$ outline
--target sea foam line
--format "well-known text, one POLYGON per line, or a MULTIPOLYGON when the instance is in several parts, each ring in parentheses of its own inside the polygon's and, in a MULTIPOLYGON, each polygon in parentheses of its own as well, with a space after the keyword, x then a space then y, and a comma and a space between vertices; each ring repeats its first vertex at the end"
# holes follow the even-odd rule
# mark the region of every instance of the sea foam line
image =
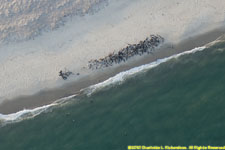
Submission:
POLYGON ((204 50, 206 47, 207 46, 203 46, 201 47, 197 47, 191 50, 187 51, 164 58, 160 59, 157 60, 148 64, 147 64, 132 68, 132 69, 118 73, 118 74, 104 81, 97 84, 91 86, 86 89, 85 90, 87 95, 90 96, 94 93, 98 91, 107 86, 114 84, 119 84, 123 83, 126 79, 138 73, 146 71, 152 68, 156 67, 162 63, 166 62, 174 58, 177 58, 183 55, 189 54, 204 50))
MULTIPOLYGON (((114 76, 104 81, 94 85, 90 86, 88 88, 81 90, 86 94, 89 96, 107 86, 114 84, 119 84, 123 83, 126 79, 138 73, 146 71, 152 68, 156 67, 162 63, 166 62, 174 58, 177 58, 183 55, 189 54, 204 50, 207 47, 203 46, 202 47, 198 47, 191 50, 187 51, 177 54, 172 55, 172 56, 157 60, 148 64, 142 65, 138 67, 135 67, 129 70, 121 72, 114 76)), ((12 123, 19 122, 23 120, 32 118, 42 113, 43 112, 45 112, 51 108, 60 105, 64 103, 68 100, 72 98, 76 97, 76 95, 71 95, 71 96, 60 99, 51 104, 40 107, 39 107, 32 109, 25 109, 21 111, 14 113, 5 115, 1 114, 0 115, 0 126, 3 126, 7 124, 12 123)))
POLYGON ((60 99, 48 105, 46 105, 32 109, 26 109, 19 111, 15 113, 4 115, 6 114, 0 114, 0 127, 5 126, 6 124, 19 122, 26 119, 30 119, 40 114, 49 110, 49 109, 62 104, 64 103, 71 98, 73 98, 77 95, 73 95, 63 98, 60 99))

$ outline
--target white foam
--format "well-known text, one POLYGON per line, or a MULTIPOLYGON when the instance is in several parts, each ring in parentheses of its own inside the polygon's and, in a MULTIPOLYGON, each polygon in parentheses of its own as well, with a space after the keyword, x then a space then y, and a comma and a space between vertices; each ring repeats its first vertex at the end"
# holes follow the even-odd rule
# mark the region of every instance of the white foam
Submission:
POLYGON ((187 51, 177 54, 172 55, 172 56, 161 59, 159 59, 155 61, 148 64, 142 65, 138 67, 133 68, 127 71, 121 72, 116 75, 115 76, 108 79, 100 83, 93 85, 86 89, 86 91, 85 91, 88 96, 92 96, 90 95, 98 91, 107 86, 114 84, 119 84, 123 83, 126 79, 136 74, 150 69, 156 67, 162 63, 166 62, 174 58, 177 58, 183 55, 193 53, 204 50, 207 47, 203 46, 202 47, 198 47, 191 50, 187 51))
MULTIPOLYGON (((99 91, 107 86, 116 84, 120 84, 124 82, 127 79, 133 76, 133 75, 137 75, 139 73, 146 71, 155 67, 174 58, 177 58, 183 55, 188 54, 189 54, 204 50, 207 47, 203 46, 202 47, 198 47, 191 50, 187 51, 177 54, 161 59, 159 59, 155 61, 148 64, 142 65, 141 66, 130 69, 131 70, 121 72, 114 76, 102 82, 91 86, 85 89, 83 89, 84 93, 90 96, 94 93, 98 91, 99 91)), ((23 120, 32 118, 56 106, 63 104, 72 98, 73 98, 77 95, 72 95, 58 100, 51 104, 40 107, 39 107, 32 109, 25 109, 21 111, 14 113, 6 115, 0 114, 0 126, 3 126, 7 124, 12 123, 19 122, 23 120)))
MULTIPOLYGON (((132 77, 132 76, 137 74, 148 70, 152 68, 156 67, 162 63, 166 62, 174 58, 177 58, 183 55, 188 54, 189 54, 204 50, 207 47, 203 46, 202 47, 198 47, 191 50, 187 51, 177 54, 171 56, 166 58, 160 59, 157 60, 148 64, 142 65, 141 66, 130 69, 131 70, 121 72, 114 76, 102 82, 91 86, 85 89, 83 89, 84 93, 90 96, 94 93, 98 91, 99 91, 105 87, 114 84, 119 84, 123 83, 126 79, 132 77)), ((1 114, 0 115, 0 126, 3 126, 7 124, 12 123, 19 122, 23 120, 32 118, 46 111, 55 106, 59 106, 59 105, 63 104, 72 98, 73 98, 77 95, 72 95, 58 100, 51 104, 40 107, 39 107, 32 109, 25 109, 21 111, 14 113, 5 115, 1 114)))
POLYGON ((48 105, 41 107, 40 107, 33 109, 25 109, 16 113, 6 115, 0 114, 0 125, 2 126, 7 124, 10 123, 18 122, 23 120, 26 119, 32 118, 47 110, 49 108, 56 105, 55 103, 48 105))
POLYGON ((75 97, 77 95, 72 95, 67 97, 66 97, 58 100, 51 104, 39 107, 32 109, 25 109, 15 113, 4 115, 5 114, 0 114, 0 127, 3 126, 7 125, 6 124, 19 122, 24 120, 32 118, 44 112, 49 111, 49 109, 63 104, 68 100, 75 97))
MULTIPOLYGON (((183 55, 188 54, 189 54, 204 50, 207 47, 203 46, 202 47, 198 47, 191 50, 187 51, 164 58, 163 59, 159 59, 155 61, 148 64, 142 65, 141 66, 130 69, 131 70, 121 72, 114 76, 102 82, 91 86, 85 89, 83 89, 84 93, 90 96, 94 93, 98 91, 99 91, 107 86, 116 84, 120 84, 124 82, 127 79, 139 73, 146 71, 155 67, 174 58, 177 58, 183 55)), ((77 95, 72 95, 58 100, 51 104, 40 107, 33 109, 25 109, 21 111, 14 113, 6 115, 0 114, 0 126, 3 126, 7 124, 12 123, 19 122, 23 120, 32 118, 42 113, 42 112, 46 112, 50 108, 60 105, 66 102, 70 99, 75 97, 77 95)))

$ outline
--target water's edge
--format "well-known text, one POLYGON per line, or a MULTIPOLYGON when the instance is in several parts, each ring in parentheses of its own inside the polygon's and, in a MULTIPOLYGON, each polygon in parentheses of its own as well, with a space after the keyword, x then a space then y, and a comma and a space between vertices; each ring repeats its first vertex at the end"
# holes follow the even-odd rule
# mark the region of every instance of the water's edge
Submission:
MULTIPOLYGON (((94 93, 99 91, 104 87, 116 84, 121 84, 129 78, 142 72, 144 72, 155 67, 172 59, 175 59, 183 55, 191 54, 195 53, 199 51, 203 51, 206 47, 207 46, 201 46, 203 47, 198 47, 191 50, 190 50, 161 59, 159 59, 155 61, 148 64, 142 65, 138 67, 135 67, 129 70, 121 72, 114 76, 104 81, 94 85, 92 85, 86 88, 81 90, 81 93, 90 96, 94 93)), ((0 126, 3 126, 7 124, 12 123, 19 122, 23 120, 32 118, 44 112, 46 112, 50 109, 54 108, 66 103, 69 100, 76 97, 76 95, 72 95, 58 100, 48 105, 43 106, 32 109, 25 109, 21 111, 18 112, 5 115, 4 114, 0 114, 0 126)))
POLYGON ((191 37, 187 37, 187 39, 179 42, 177 41, 173 41, 179 43, 172 43, 168 41, 158 49, 154 53, 153 55, 147 55, 142 57, 138 57, 133 60, 133 59, 128 62, 108 68, 94 72, 87 76, 80 78, 76 81, 69 81, 64 85, 60 87, 51 89, 44 89, 36 94, 28 95, 22 95, 11 99, 7 99, 3 101, 0 105, 0 114, 10 114, 18 112, 24 109, 32 109, 43 106, 48 105, 55 102, 56 100, 76 94, 79 94, 81 89, 84 89, 89 86, 97 84, 106 80, 109 78, 114 76, 121 72, 132 69, 132 68, 141 66, 141 65, 150 63, 159 60, 157 59, 162 59, 194 48, 203 46, 208 43, 213 41, 225 33, 225 28, 221 27, 216 29, 215 29, 205 33, 191 37))
POLYGON ((0 112, 0 126, 3 126, 10 123, 13 123, 23 121, 21 120, 32 118, 44 112, 47 112, 52 109, 56 107, 58 107, 68 102, 72 99, 81 94, 86 94, 84 95, 90 96, 94 93, 100 91, 102 88, 116 84, 121 84, 129 78, 143 72, 148 71, 148 70, 153 68, 172 59, 175 59, 179 57, 184 55, 196 53, 196 52, 205 50, 208 46, 209 47, 218 42, 224 40, 224 36, 220 36, 217 40, 205 45, 206 46, 197 47, 193 49, 176 54, 175 54, 171 56, 160 59, 156 59, 156 61, 155 61, 129 69, 130 70, 120 72, 112 77, 109 78, 101 82, 96 84, 92 84, 92 85, 87 87, 80 90, 79 94, 71 94, 70 96, 66 96, 55 101, 49 104, 39 107, 37 107, 33 109, 25 109, 14 113, 6 114, 1 114, 0 112))

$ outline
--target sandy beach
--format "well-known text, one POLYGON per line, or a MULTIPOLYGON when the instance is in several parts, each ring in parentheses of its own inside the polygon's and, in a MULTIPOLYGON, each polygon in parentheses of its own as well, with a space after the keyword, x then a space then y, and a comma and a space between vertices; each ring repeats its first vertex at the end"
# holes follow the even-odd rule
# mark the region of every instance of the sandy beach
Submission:
POLYGON ((119 65, 111 69, 112 67, 105 69, 101 71, 94 72, 94 73, 88 76, 83 77, 76 81, 72 81, 72 82, 60 87, 49 90, 39 92, 33 95, 26 96, 22 96, 12 99, 3 102, 0 106, 0 113, 4 114, 8 114, 17 112, 24 109, 31 109, 42 106, 47 105, 59 99, 70 96, 75 94, 79 94, 81 90, 91 85, 93 85, 103 81, 115 75, 120 72, 145 64, 155 61, 159 59, 163 58, 192 49, 196 47, 204 46, 204 45, 213 41, 220 36, 225 34, 225 29, 221 28, 196 36, 192 37, 187 40, 184 40, 177 44, 173 44, 172 48, 170 44, 165 45, 158 49, 153 55, 149 55, 143 56, 119 65))
POLYGON ((109 4, 94 14, 88 14, 84 16, 75 16, 68 20, 64 25, 53 31, 44 33, 34 38, 34 40, 27 40, 18 42, 14 42, 0 45, 0 69, 3 70, 0 74, 0 104, 0 113, 7 114, 16 112, 25 108, 28 109, 48 104, 58 99, 78 93, 81 89, 105 80, 114 75, 122 71, 163 58, 204 45, 214 40, 225 33, 224 23, 225 15, 224 9, 225 7, 225 1, 218 0, 212 1, 206 0, 200 1, 196 0, 186 1, 175 0, 167 1, 157 0, 144 1, 146 0, 134 1, 123 0, 125 1, 114 0, 107 3, 109 4), (142 57, 137 57, 126 62, 103 70, 92 71, 87 68, 87 62, 92 59, 99 59, 130 44, 137 43, 151 34, 158 34, 165 38, 165 43, 151 55, 147 55, 142 57), (80 73, 80 76, 73 76, 69 79, 65 81, 58 76, 58 71, 67 68, 75 73, 80 73))

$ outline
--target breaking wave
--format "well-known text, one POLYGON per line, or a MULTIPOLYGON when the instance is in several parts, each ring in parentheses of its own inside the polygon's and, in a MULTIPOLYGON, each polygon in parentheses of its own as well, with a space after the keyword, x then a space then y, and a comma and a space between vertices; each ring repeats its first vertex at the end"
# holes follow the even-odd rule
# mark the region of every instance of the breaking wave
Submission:
MULTIPOLYGON (((108 86, 117 84, 121 84, 127 79, 139 73, 144 72, 152 68, 156 67, 162 63, 166 62, 172 59, 177 58, 183 55, 189 54, 204 50, 207 47, 203 46, 202 47, 198 47, 191 50, 187 51, 177 54, 172 55, 172 56, 157 60, 148 64, 142 65, 138 67, 135 67, 129 70, 121 72, 114 76, 102 82, 88 87, 82 90, 87 96, 91 96, 94 93, 99 91, 108 86)), ((5 125, 11 123, 19 122, 23 120, 32 118, 44 112, 49 112, 51 109, 57 107, 55 106, 60 106, 65 103, 72 98, 76 97, 76 95, 71 95, 73 96, 66 97, 58 100, 51 104, 40 107, 39 107, 32 109, 27 109, 20 111, 16 113, 8 114, 9 115, 0 114, 0 127, 5 125)))
POLYGON ((97 84, 91 86, 86 89, 85 90, 86 94, 89 96, 107 86, 118 84, 122 84, 126 79, 133 76, 133 75, 137 75, 137 73, 145 72, 146 71, 152 68, 156 67, 162 63, 166 62, 172 59, 177 58, 183 55, 189 54, 204 50, 207 47, 203 46, 202 47, 198 47, 191 50, 187 51, 177 54, 172 55, 172 56, 160 59, 157 60, 148 64, 143 65, 136 67, 133 68, 127 71, 121 72, 116 75, 115 76, 108 79, 104 81, 97 84))
POLYGON ((57 106, 59 106, 63 104, 70 99, 76 97, 76 95, 71 95, 71 96, 60 99, 48 105, 43 106, 32 109, 25 109, 15 113, 4 115, 5 114, 0 114, 0 127, 4 126, 10 123, 14 123, 22 121, 26 119, 30 119, 44 112, 48 112, 53 108, 57 106))

